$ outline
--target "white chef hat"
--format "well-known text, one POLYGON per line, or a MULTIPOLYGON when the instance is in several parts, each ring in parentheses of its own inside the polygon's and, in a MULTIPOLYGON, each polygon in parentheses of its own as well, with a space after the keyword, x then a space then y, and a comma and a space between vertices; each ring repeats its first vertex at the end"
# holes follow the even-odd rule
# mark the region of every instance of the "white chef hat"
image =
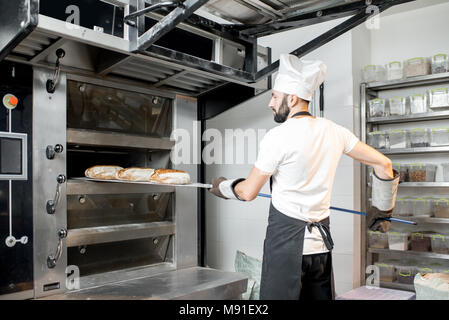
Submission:
POLYGON ((310 101, 312 100, 312 96, 314 92, 323 82, 325 78, 327 70, 327 66, 321 61, 315 60, 316 61, 299 59, 298 57, 290 54, 280 54, 280 66, 278 74, 275 81, 274 90, 289 94, 293 94, 305 100, 310 101))

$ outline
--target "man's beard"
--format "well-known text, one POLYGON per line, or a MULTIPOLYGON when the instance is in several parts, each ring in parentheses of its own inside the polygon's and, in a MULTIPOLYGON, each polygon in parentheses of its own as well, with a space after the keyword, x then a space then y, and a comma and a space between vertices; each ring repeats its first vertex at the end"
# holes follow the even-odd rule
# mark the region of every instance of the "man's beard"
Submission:
POLYGON ((279 108, 278 112, 275 112, 274 121, 278 123, 282 123, 286 121, 290 112, 290 110, 288 106, 288 96, 286 95, 284 95, 283 99, 279 108))

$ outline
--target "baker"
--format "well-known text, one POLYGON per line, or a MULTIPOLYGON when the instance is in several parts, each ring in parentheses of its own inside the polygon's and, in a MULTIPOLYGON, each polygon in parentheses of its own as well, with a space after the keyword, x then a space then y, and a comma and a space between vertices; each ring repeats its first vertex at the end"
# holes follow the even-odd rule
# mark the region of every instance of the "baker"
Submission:
POLYGON ((263 186, 269 179, 272 196, 264 245, 260 292, 260 299, 283 299, 326 300, 334 298, 332 267, 332 255, 333 243, 330 232, 329 223, 331 193, 335 175, 340 158, 344 154, 367 165, 372 166, 374 170, 372 188, 372 207, 368 210, 367 225, 370 229, 385 232, 390 228, 390 222, 384 219, 391 216, 395 201, 399 179, 398 173, 392 169, 392 162, 384 155, 362 142, 349 130, 326 119, 313 117, 307 110, 314 92, 324 80, 327 70, 326 65, 320 61, 303 60, 288 54, 282 54, 280 58, 280 66, 268 108, 272 109, 275 121, 280 125, 268 131, 261 141, 257 160, 248 177, 229 180, 223 177, 213 179, 210 192, 221 198, 248 201, 255 199, 263 186))

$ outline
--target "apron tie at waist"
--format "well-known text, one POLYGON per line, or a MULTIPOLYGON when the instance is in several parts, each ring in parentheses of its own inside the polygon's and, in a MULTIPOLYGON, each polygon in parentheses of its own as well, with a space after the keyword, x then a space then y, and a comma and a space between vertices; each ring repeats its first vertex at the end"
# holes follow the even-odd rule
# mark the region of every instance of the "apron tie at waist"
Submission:
POLYGON ((329 226, 329 218, 327 218, 319 222, 313 222, 307 223, 307 227, 309 232, 311 233, 313 227, 317 227, 322 237, 326 247, 330 252, 333 249, 334 245, 328 226, 329 226))

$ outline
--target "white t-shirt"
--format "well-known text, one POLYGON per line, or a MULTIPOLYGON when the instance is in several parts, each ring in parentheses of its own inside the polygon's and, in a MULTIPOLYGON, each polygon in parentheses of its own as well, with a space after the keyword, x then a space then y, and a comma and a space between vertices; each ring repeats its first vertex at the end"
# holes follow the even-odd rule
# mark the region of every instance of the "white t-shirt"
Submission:
MULTIPOLYGON (((290 118, 282 124, 268 131, 261 141, 257 160, 255 166, 260 170, 272 174, 272 203, 275 208, 284 214, 291 217, 309 222, 317 222, 329 217, 331 193, 337 167, 342 154, 350 152, 359 140, 354 134, 347 129, 329 120, 321 118, 302 117, 304 118, 290 118)), ((314 227, 310 234, 306 228, 303 254, 314 254, 328 252, 323 241, 318 229, 314 227)))

